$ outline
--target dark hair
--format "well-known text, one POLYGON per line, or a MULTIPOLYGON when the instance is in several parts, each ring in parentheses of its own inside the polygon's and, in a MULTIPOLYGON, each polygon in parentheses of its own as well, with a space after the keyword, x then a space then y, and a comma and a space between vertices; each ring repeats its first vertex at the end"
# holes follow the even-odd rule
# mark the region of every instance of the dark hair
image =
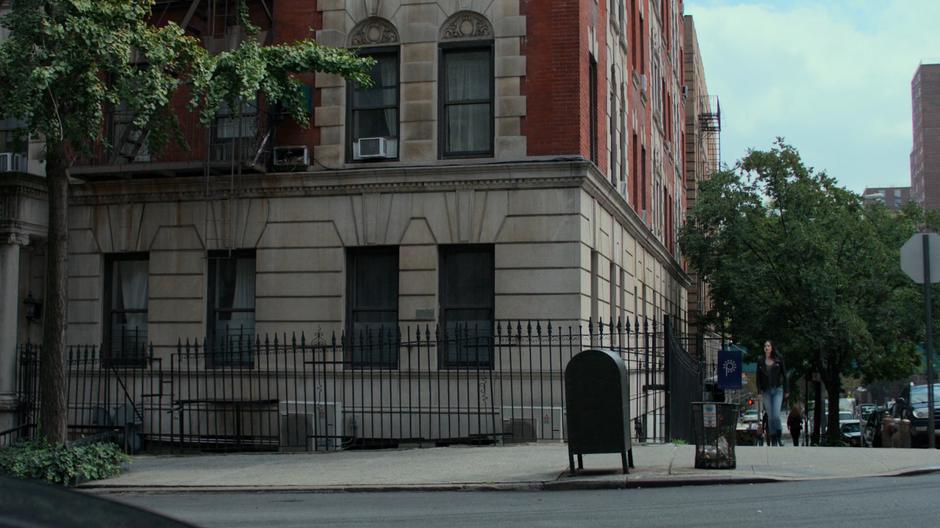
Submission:
POLYGON ((771 346, 771 357, 775 359, 777 359, 780 357, 778 353, 777 348, 772 340, 768 339, 764 341, 766 345, 768 342, 771 346))

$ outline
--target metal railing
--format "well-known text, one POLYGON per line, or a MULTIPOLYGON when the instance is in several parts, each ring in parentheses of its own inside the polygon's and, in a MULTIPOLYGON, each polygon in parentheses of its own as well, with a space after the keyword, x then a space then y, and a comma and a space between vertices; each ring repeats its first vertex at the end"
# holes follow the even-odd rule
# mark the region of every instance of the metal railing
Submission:
MULTIPOLYGON (((566 328, 537 321, 498 321, 486 328, 460 327, 450 333, 428 326, 350 335, 259 335, 239 346, 239 362, 219 361, 232 351, 195 340, 182 340, 170 351, 149 346, 144 368, 127 368, 104 357, 96 346, 69 347, 67 361, 68 426, 72 439, 98 435, 109 436, 129 450, 189 449, 214 450, 329 450, 345 448, 462 443, 499 443, 565 440, 566 411, 563 372, 572 356, 589 347, 609 347, 621 355, 629 372, 631 415, 638 418, 633 431, 639 441, 667 442, 667 402, 664 372, 666 339, 662 323, 642 320, 612 324, 598 323, 566 328)), ((29 433, 38 416, 38 346, 24 344, 20 350, 20 398, 23 410, 20 423, 29 433)))

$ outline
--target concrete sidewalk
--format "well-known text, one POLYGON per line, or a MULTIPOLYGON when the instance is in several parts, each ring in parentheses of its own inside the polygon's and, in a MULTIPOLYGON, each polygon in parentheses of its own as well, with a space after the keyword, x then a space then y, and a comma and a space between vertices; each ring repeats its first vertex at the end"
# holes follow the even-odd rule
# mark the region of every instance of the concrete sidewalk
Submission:
POLYGON ((168 456, 136 456, 125 474, 111 479, 84 484, 80 488, 105 492, 135 491, 321 491, 486 490, 610 489, 642 487, 765 482, 807 479, 897 475, 940 470, 940 451, 919 449, 879 449, 804 447, 760 447, 744 446, 736 448, 737 468, 733 470, 703 470, 694 468, 694 445, 643 445, 634 447, 635 468, 627 475, 620 474, 620 455, 584 455, 584 471, 568 475, 567 445, 563 444, 529 444, 520 446, 454 447, 373 451, 345 451, 322 453, 278 453, 168 456))

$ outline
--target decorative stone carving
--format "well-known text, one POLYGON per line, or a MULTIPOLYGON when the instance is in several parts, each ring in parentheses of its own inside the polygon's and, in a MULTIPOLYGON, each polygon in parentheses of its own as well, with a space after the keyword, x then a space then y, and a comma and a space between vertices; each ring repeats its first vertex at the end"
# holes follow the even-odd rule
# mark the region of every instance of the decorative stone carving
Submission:
POLYGON ((449 40, 486 39, 493 39, 493 30, 491 25, 485 17, 477 13, 470 11, 462 11, 453 15, 447 19, 442 27, 440 37, 440 41, 449 40))
POLYGON ((349 41, 351 47, 372 46, 395 44, 399 42, 399 36, 394 26, 388 21, 384 19, 376 17, 372 17, 360 22, 350 33, 349 41))
POLYGON ((10 232, 11 233, 3 233, 0 237, 0 242, 5 244, 14 245, 27 246, 29 243, 29 237, 28 235, 10 232))

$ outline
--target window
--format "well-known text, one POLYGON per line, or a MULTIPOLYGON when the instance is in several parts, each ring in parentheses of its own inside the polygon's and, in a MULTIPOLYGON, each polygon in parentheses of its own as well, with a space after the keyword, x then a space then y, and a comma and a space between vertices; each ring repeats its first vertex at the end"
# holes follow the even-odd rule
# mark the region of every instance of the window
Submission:
POLYGON ((111 366, 146 367, 147 350, 148 296, 149 264, 147 254, 109 254, 106 258, 105 279, 105 311, 107 323, 104 328, 105 360, 111 366))
POLYGON ((365 87, 355 83, 350 83, 349 94, 349 117, 347 157, 352 160, 379 159, 383 158, 364 158, 357 156, 356 149, 357 141, 363 138, 384 138, 387 149, 385 158, 397 158, 399 141, 399 58, 397 49, 363 53, 377 61, 370 74, 374 82, 373 86, 365 87))
POLYGON ((481 47, 477 44, 472 47, 452 44, 441 49, 441 127, 440 134, 443 157, 458 157, 491 156, 493 151, 493 50, 490 44, 481 47))
POLYGON ((632 170, 631 179, 632 189, 633 205, 635 210, 639 210, 639 191, 638 187, 639 177, 638 163, 639 157, 639 148, 638 135, 634 131, 632 138, 632 170))
POLYGON ((647 178, 647 152, 645 146, 642 147, 641 164, 641 190, 640 188, 642 210, 646 211, 647 205, 647 195, 648 191, 647 178))
POLYGON ((398 368, 397 328, 398 314, 399 255, 397 247, 351 248, 347 254, 347 363, 354 367, 398 368))
POLYGON ((209 296, 207 334, 207 368, 224 367, 251 367, 253 363, 252 353, 255 331, 255 255, 253 250, 211 252, 209 256, 209 296))
POLYGON ((213 127, 213 140, 212 151, 213 159, 217 161, 230 161, 234 155, 237 160, 244 160, 253 159, 256 148, 254 139, 257 135, 258 117, 258 106, 256 101, 243 101, 240 109, 232 108, 229 104, 222 102, 217 113, 213 127))
POLYGON ((494 249, 493 245, 464 245, 460 246, 440 246, 440 314, 446 340, 441 346, 439 361, 441 368, 490 368, 492 364, 492 344, 495 290, 494 249))
POLYGON ((598 111, 597 88, 597 64, 593 56, 589 56, 589 63, 589 132, 590 136, 589 140, 590 160, 596 164, 598 163, 598 153, 597 140, 598 124, 597 117, 598 111))

